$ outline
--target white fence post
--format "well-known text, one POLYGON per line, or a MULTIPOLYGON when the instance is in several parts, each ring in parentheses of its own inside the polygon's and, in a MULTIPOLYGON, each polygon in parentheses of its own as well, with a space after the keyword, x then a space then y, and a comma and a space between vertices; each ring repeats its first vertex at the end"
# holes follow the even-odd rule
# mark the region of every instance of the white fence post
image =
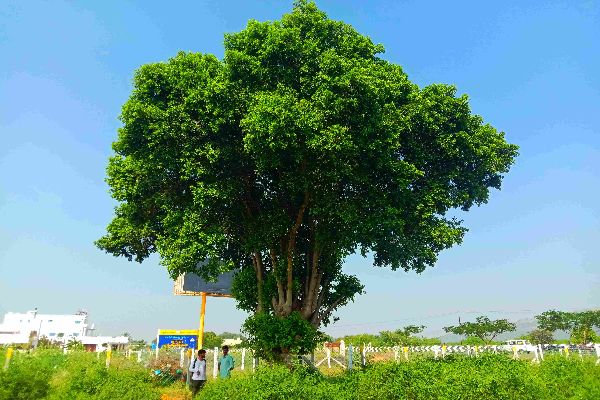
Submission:
POLYGON ((394 349, 394 361, 397 362, 398 362, 398 349, 396 346, 394 349))
POLYGON ((218 347, 215 347, 214 350, 214 362, 213 377, 216 378, 217 378, 218 357, 218 347))
POLYGON ((331 367, 331 361, 330 350, 331 349, 327 348, 327 354, 328 366, 329 370, 331 367))
POLYGON ((246 349, 244 347, 242 350, 242 357, 241 366, 241 370, 244 370, 244 365, 245 353, 246 349))
POLYGON ((363 347, 361 347, 361 364, 363 368, 366 364, 365 353, 366 349, 363 345, 363 347))

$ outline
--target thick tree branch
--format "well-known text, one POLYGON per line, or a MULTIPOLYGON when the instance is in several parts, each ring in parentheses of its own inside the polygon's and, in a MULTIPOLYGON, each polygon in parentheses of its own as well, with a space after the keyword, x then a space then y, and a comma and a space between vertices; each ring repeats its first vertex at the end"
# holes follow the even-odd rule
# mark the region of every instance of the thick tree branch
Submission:
POLYGON ((287 249, 287 289, 285 307, 286 313, 291 313, 292 306, 293 286, 293 264, 295 245, 296 236, 302 222, 304 212, 307 208, 310 197, 308 189, 305 192, 305 196, 304 201, 300 210, 295 224, 290 232, 287 249))
POLYGON ((314 326, 318 327, 321 323, 323 319, 327 317, 345 298, 345 296, 341 296, 333 302, 324 312, 320 313, 319 314, 318 308, 315 312, 315 315, 319 315, 316 321, 314 321, 313 326, 314 326))
POLYGON ((263 298, 262 294, 263 284, 263 275, 262 256, 261 252, 254 252, 252 256, 253 256, 254 266, 257 278, 257 306, 256 313, 260 313, 264 312, 263 298))
POLYGON ((274 247, 270 247, 270 255, 273 267, 273 272, 276 279, 278 292, 278 297, 277 306, 274 306, 276 313, 277 314, 281 312, 281 309, 284 304, 285 300, 284 295, 284 289, 281 281, 279 278, 279 274, 277 264, 276 255, 274 247))

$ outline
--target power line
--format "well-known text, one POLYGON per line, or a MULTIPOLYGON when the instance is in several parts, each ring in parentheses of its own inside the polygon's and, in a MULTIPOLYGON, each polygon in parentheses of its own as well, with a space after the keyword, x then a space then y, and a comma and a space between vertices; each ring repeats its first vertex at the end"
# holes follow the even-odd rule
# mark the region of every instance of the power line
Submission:
POLYGON ((435 318, 457 314, 459 312, 451 312, 453 313, 442 314, 422 317, 418 317, 410 318, 395 320, 384 321, 352 324, 342 325, 338 325, 327 329, 337 329, 341 328, 358 326, 386 324, 398 322, 404 322, 420 320, 435 318))
POLYGON ((533 310, 517 310, 513 311, 505 310, 492 310, 476 311, 458 311, 444 314, 440 314, 428 316, 401 319, 384 321, 350 324, 331 326, 333 327, 325 329, 331 330, 335 330, 347 328, 351 327, 364 326, 375 326, 387 324, 393 324, 401 322, 406 322, 423 320, 427 319, 438 318, 457 314, 461 313, 466 314, 477 314, 492 313, 515 314, 528 314, 533 313, 533 310))

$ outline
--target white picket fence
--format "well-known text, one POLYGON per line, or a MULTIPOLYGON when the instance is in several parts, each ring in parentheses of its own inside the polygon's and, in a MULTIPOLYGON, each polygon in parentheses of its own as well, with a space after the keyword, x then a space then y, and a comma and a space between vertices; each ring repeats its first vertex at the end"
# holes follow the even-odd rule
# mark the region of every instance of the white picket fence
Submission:
MULTIPOLYGON (((410 346, 378 347, 364 346, 362 349, 364 355, 371 353, 388 353, 393 352, 395 361, 399 359, 400 355, 404 354, 404 358, 408 361, 410 353, 422 353, 433 352, 436 359, 450 353, 461 353, 476 357, 483 352, 491 353, 506 352, 512 352, 515 359, 520 359, 519 352, 533 353, 535 357, 531 362, 538 362, 544 359, 544 351, 550 348, 557 348, 560 354, 569 357, 571 350, 569 345, 555 345, 539 344, 537 345, 519 345, 515 346, 505 345, 475 346, 449 346, 441 345, 427 346, 410 346)), ((583 349, 579 346, 576 346, 579 357, 583 357, 584 353, 589 354, 595 353, 597 360, 596 365, 600 365, 600 344, 595 344, 593 350, 583 349)))

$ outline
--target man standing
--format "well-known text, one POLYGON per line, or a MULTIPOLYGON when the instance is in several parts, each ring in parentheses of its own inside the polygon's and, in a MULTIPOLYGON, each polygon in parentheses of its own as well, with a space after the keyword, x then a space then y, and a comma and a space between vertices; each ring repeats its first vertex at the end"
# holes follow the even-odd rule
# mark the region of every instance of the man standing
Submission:
POLYGON ((198 356, 193 362, 189 369, 192 374, 191 386, 192 392, 192 399, 196 395, 199 390, 203 387, 207 380, 206 373, 206 362, 205 357, 206 351, 202 349, 198 351, 198 356))
POLYGON ((220 378, 230 378, 231 374, 230 372, 234 367, 234 361, 231 355, 228 355, 229 347, 226 345, 222 347, 223 355, 219 360, 218 367, 220 374, 220 378))

